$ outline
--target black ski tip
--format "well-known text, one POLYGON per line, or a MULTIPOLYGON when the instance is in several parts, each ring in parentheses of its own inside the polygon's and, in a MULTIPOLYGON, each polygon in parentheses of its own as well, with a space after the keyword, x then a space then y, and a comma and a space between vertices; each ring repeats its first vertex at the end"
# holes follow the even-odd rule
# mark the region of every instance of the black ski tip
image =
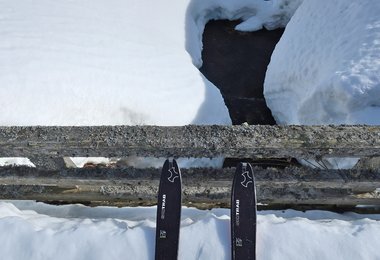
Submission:
POLYGON ((243 162, 239 162, 236 167, 236 172, 240 172, 243 166, 243 162))
POLYGON ((172 160, 173 166, 173 167, 177 167, 178 169, 178 165, 175 159, 172 160))
POLYGON ((161 174, 160 182, 160 186, 164 183, 168 182, 173 184, 176 183, 179 179, 180 185, 182 181, 180 169, 176 161, 177 160, 172 159, 174 160, 167 159, 164 163, 161 174))
POLYGON ((241 186, 237 183, 235 182, 240 182, 243 187, 248 188, 248 186, 254 188, 255 184, 255 180, 254 176, 253 169, 250 163, 245 162, 241 162, 237 165, 233 181, 233 190, 241 186))
POLYGON ((247 170, 253 172, 253 170, 252 165, 248 162, 240 162, 237 164, 236 171, 237 172, 241 171, 244 166, 246 169, 247 170))
POLYGON ((176 169, 180 169, 179 168, 177 161, 175 159, 169 160, 171 159, 166 159, 164 163, 162 168, 165 169, 169 169, 173 167, 176 169))
POLYGON ((163 165, 162 169, 169 169, 170 167, 170 160, 168 159, 166 159, 163 165))
POLYGON ((179 173, 179 174, 181 178, 181 174, 180 169, 178 165, 176 160, 174 158, 172 162, 172 168, 173 166, 178 173, 179 173))

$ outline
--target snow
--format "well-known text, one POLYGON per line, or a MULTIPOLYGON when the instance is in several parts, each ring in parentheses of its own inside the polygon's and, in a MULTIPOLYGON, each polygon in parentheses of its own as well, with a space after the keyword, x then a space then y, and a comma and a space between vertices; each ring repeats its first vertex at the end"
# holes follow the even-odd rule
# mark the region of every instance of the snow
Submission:
POLYGON ((202 67, 202 61, 201 55, 202 47, 202 36, 206 23, 211 20, 225 19, 232 20, 242 20, 242 22, 236 26, 235 30, 246 31, 253 31, 265 28, 270 30, 285 26, 303 0, 263 0, 236 0, 232 1, 224 0, 194 0, 189 3, 187 14, 187 23, 186 36, 188 40, 186 43, 186 48, 192 58, 193 62, 196 67, 202 67))
POLYGON ((286 27, 284 34, 274 51, 266 74, 264 94, 268 105, 278 123, 285 124, 363 124, 380 125, 380 119, 380 8, 380 2, 371 0, 349 1, 344 0, 328 1, 309 0, 303 2, 286 27))
POLYGON ((0 158, 0 167, 6 166, 23 165, 31 167, 35 167, 35 166, 28 158, 18 157, 8 157, 4 158, 0 158))
MULTIPOLYGON (((107 259, 154 259, 155 223, 156 207, 121 208, 103 207, 91 208, 80 205, 55 206, 29 201, 15 201, 13 203, 0 201, 0 243, 2 247, 2 256, 13 260, 82 259, 100 260, 107 259)), ((324 211, 312 211, 302 212, 291 210, 284 211, 258 211, 257 259, 282 259, 286 260, 323 259, 345 260, 368 259, 380 259, 379 249, 380 215, 361 215, 353 213, 338 214, 324 211)), ((215 209, 207 211, 183 207, 180 234, 179 259, 230 259, 230 221, 228 209, 215 209)))
MULTIPOLYGON (((380 2, 371 0, 346 1, 288 0, 178 0, 174 1, 102 0, 0 0, 0 125, 94 125, 143 124, 168 125, 203 124, 231 124, 230 119, 219 90, 196 69, 201 66, 202 36, 205 24, 212 19, 242 19, 236 30, 246 31, 287 26, 283 37, 276 48, 269 65, 265 83, 265 97, 278 123, 287 124, 325 124, 356 123, 379 124, 380 60, 380 2)), ((28 201, 0 202, 0 241, 3 259, 76 259, 80 260, 113 259, 154 259, 155 207, 121 208, 102 207, 90 208, 80 205, 54 206, 28 201)), ((338 214, 322 211, 260 211, 258 217, 257 259, 380 259, 380 215, 338 214)), ((179 259, 230 259, 230 219, 228 209, 199 210, 183 207, 179 259)), ((33 166, 30 161, 20 158, 0 159, 0 165, 25 163, 33 166)), ((129 163, 136 167, 146 164, 146 158, 134 158, 129 163)), ((202 159, 199 165, 220 164, 222 159, 216 158, 212 163, 202 159)), ((97 162, 110 163, 109 158, 92 158, 97 162)), ((83 165, 87 160, 77 157, 74 164, 83 165)), ((163 159, 148 159, 158 165, 163 159)))
POLYGON ((18 0, 0 0, 0 81, 2 86, 0 90, 0 125, 100 125, 137 124, 171 125, 200 124, 231 124, 229 114, 218 89, 204 77, 200 73, 192 64, 191 59, 185 49, 185 17, 188 1, 184 0, 175 1, 165 0, 159 1, 117 0, 110 2, 102 0, 59 1, 47 0, 30 1, 18 0))
POLYGON ((167 125, 204 124, 231 124, 228 112, 218 89, 195 68, 201 66, 202 35, 205 24, 212 19, 241 19, 242 23, 235 28, 244 31, 265 28, 272 29, 285 26, 302 0, 238 0, 234 1, 220 0, 179 0, 174 2, 169 0, 156 1, 120 0, 110 2, 102 0, 59 1, 47 0, 28 1, 20 0, 0 0, 0 81, 3 85, 0 89, 0 125, 127 125, 144 124, 167 125))

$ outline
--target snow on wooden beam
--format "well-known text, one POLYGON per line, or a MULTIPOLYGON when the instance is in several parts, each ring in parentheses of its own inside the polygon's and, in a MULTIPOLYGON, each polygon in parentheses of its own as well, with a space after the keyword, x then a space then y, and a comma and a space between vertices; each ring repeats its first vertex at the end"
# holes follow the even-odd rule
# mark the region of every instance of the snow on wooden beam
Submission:
POLYGON ((374 126, 236 126, 200 126, 191 125, 179 127, 140 126, 104 126, 82 127, 0 127, 0 157, 23 157, 34 158, 43 156, 52 158, 83 156, 123 157, 133 155, 148 157, 212 157, 221 156, 237 158, 286 157, 309 158, 317 158, 322 156, 337 157, 367 157, 380 156, 380 126, 374 126))
MULTIPOLYGON (((59 171, 22 167, 0 167, 0 199, 23 199, 49 202, 74 203, 78 202, 101 205, 154 205, 156 201, 160 173, 160 169, 137 169, 133 168, 113 169, 107 168, 75 169, 63 169, 59 171)), ((301 167, 297 168, 293 167, 281 170, 272 168, 266 169, 254 168, 257 185, 258 202, 265 204, 310 205, 314 204, 335 205, 380 205, 380 192, 376 189, 380 187, 380 172, 364 170, 318 170, 301 167)), ((228 206, 230 199, 230 193, 234 168, 220 169, 197 168, 193 169, 183 169, 183 195, 184 205, 191 205, 206 208, 222 206, 228 206)))

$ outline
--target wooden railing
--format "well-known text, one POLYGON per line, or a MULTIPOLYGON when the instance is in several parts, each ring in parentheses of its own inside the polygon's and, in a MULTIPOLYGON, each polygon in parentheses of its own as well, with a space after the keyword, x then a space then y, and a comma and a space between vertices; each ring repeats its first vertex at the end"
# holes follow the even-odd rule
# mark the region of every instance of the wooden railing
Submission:
MULTIPOLYGON (((66 168, 63 157, 122 157, 132 156, 155 157, 179 157, 208 158, 220 156, 245 159, 270 158, 299 158, 320 160, 329 157, 352 157, 369 158, 380 157, 380 127, 376 126, 194 126, 172 127, 144 126, 102 126, 98 127, 0 127, 0 157, 27 157, 35 164, 36 168, 24 167, 0 167, 0 199, 30 199, 51 202, 80 202, 96 204, 129 205, 150 205, 156 202, 160 169, 137 169, 126 166, 79 168, 66 168)), ((290 166, 284 169, 268 168, 255 168, 258 201, 263 204, 275 204, 372 205, 380 205, 380 170, 375 167, 367 167, 362 167, 349 170, 313 169, 303 166, 298 167, 290 166)), ((204 207, 227 206, 229 202, 230 190, 234 168, 217 169, 205 168, 183 169, 183 182, 184 204, 204 207)))

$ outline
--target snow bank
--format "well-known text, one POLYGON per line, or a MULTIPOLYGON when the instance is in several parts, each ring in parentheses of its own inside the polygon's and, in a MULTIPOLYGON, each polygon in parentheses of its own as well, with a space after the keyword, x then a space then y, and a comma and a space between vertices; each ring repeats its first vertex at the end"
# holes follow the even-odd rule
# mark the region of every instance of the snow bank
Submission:
MULTIPOLYGON (((34 260, 63 259, 61 260, 148 259, 154 259, 155 216, 156 208, 116 208, 106 207, 90 208, 79 205, 55 206, 32 202, 0 202, 0 241, 3 259, 22 260, 27 259, 34 260)), ((380 215, 337 214, 321 211, 309 211, 304 213, 290 210, 282 211, 263 211, 258 214, 257 259, 309 260, 332 259, 336 260, 380 259, 379 245, 380 215)), ((179 259, 230 259, 230 228, 229 209, 215 209, 208 212, 189 208, 183 208, 180 240, 179 259)))
POLYGON ((17 0, 0 0, 0 84, 0 125, 89 125, 146 124, 165 125, 204 124, 231 124, 229 114, 218 89, 203 76, 192 63, 199 67, 201 63, 202 35, 205 24, 211 19, 241 19, 243 22, 237 26, 237 30, 257 30, 263 27, 270 29, 285 26, 291 16, 302 0, 253 0, 239 0, 235 1, 223 0, 179 0, 174 2, 169 0, 157 1, 117 0, 110 2, 102 0, 58 1, 48 0, 27 1, 17 0))
POLYGON ((288 24, 284 33, 274 52, 266 74, 264 94, 268 105, 278 123, 289 124, 380 124, 380 2, 371 0, 349 1, 345 0, 327 1, 310 0, 303 2, 288 24))
POLYGON ((196 67, 202 67, 202 61, 201 55, 202 47, 202 36, 206 23, 210 20, 226 19, 231 20, 242 20, 242 23, 236 26, 235 30, 246 31, 254 31, 264 28, 270 30, 285 26, 289 21, 295 11, 303 0, 236 0, 232 1, 228 0, 192 0, 189 5, 186 18, 186 36, 187 40, 186 44, 186 48, 192 58, 193 62, 196 67))
POLYGON ((47 0, 28 1, 18 0, 0 0, 0 125, 83 125, 150 124, 161 125, 208 124, 231 124, 229 114, 218 89, 205 79, 193 65, 189 56, 185 49, 185 17, 188 0, 173 1, 167 0, 158 1, 116 0, 111 2, 102 0, 59 1, 47 0))

